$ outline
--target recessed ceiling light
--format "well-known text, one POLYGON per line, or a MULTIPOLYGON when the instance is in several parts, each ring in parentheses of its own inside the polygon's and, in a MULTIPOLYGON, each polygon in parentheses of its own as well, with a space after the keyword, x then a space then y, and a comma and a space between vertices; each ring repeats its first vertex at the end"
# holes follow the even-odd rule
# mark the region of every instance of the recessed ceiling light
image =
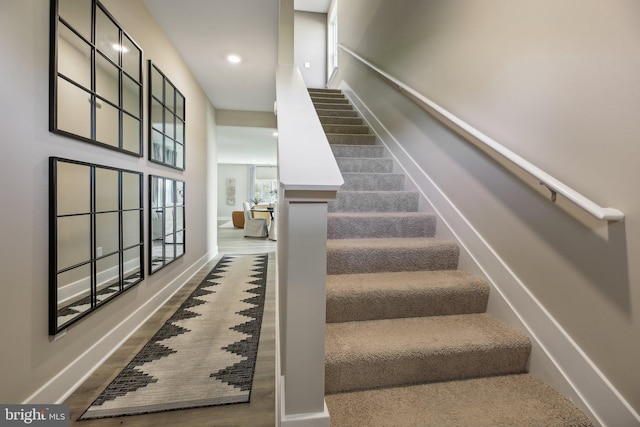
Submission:
POLYGON ((231 63, 236 64, 241 62, 242 60, 242 59, 239 55, 235 54, 230 54, 227 56, 227 60, 231 63))
POLYGON ((279 136, 278 135, 278 132, 273 132, 272 136, 273 135, 275 137, 279 136))

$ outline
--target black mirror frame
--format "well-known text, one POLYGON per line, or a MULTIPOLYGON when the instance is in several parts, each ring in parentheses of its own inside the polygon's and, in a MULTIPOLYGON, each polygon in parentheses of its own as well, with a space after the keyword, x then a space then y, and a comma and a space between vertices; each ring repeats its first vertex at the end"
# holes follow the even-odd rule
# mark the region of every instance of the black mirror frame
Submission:
POLYGON ((143 50, 121 26, 102 4, 97 0, 86 0, 91 2, 91 36, 92 40, 88 40, 69 24, 59 17, 59 0, 51 0, 50 15, 49 113, 49 128, 51 132, 138 157, 143 157, 143 136, 144 128, 143 105, 143 50), (110 63, 118 68, 119 105, 115 105, 110 101, 100 96, 96 91, 96 80, 95 73, 97 52, 101 52, 95 44, 96 34, 96 16, 98 8, 109 18, 118 29, 121 45, 125 38, 133 47, 139 51, 138 72, 139 78, 135 78, 124 70, 122 64, 122 54, 120 54, 120 64, 110 63), (58 72, 58 34, 60 25, 64 25, 91 48, 91 88, 86 88, 58 72), (58 119, 59 115, 57 109, 59 91, 58 84, 58 77, 87 93, 91 104, 90 121, 90 137, 80 135, 58 128, 58 119), (102 102, 118 110, 118 147, 98 140, 96 136, 96 110, 102 102), (123 80, 125 76, 139 87, 139 95, 137 117, 126 111, 123 105, 123 80), (125 116, 139 122, 138 143, 137 151, 133 151, 123 148, 123 129, 125 116))
MULTIPOLYGON (((186 182, 181 180, 154 175, 149 175, 149 189, 148 187, 149 198, 149 275, 153 274, 185 255, 186 249, 186 182), (175 203, 169 207, 174 209, 175 213, 179 207, 183 210, 182 222, 183 228, 178 230, 174 220, 172 226, 172 233, 166 234, 166 221, 167 215, 163 214, 167 211, 167 205, 163 195, 161 206, 155 206, 159 202, 154 202, 154 180, 163 181, 162 190, 166 196, 166 182, 173 182, 173 192, 172 197, 174 201, 178 200, 178 192, 176 183, 181 183, 183 191, 181 196, 182 204, 175 203), (172 235, 174 239, 173 245, 174 254, 177 253, 178 242, 175 239, 179 232, 182 236, 182 252, 167 262, 165 237, 172 235), (160 239, 154 238, 154 215, 159 213, 161 217, 161 225, 162 235, 160 239), (154 242, 162 240, 162 256, 160 260, 154 256, 154 242)), ((173 218, 178 217, 174 213, 173 218)))
POLYGON ((148 121, 148 157, 149 161, 179 170, 184 171, 186 168, 186 98, 157 66, 148 60, 148 121), (170 114, 175 123, 179 120, 182 124, 182 138, 181 143, 176 134, 169 135, 163 125, 162 131, 153 128, 153 113, 152 111, 154 100, 160 105, 163 111, 163 123, 166 122, 166 113, 170 114), (154 70, 162 77, 163 99, 159 99, 153 95, 154 79, 154 70), (163 139, 162 152, 162 159, 156 158, 153 140, 154 131, 161 135, 163 139), (174 161, 170 162, 165 159, 166 155, 165 142, 168 139, 174 143, 174 161), (174 108, 168 108, 166 101, 168 94, 165 92, 167 87, 172 88, 172 92, 174 108), (176 156, 178 144, 182 146, 182 160, 181 164, 176 164, 176 156), (175 107, 178 96, 182 98, 182 109, 181 116, 175 107))
MULTIPOLYGON (((50 156, 49 161, 49 314, 49 335, 57 334, 144 280, 145 275, 144 264, 144 237, 143 174, 139 172, 50 156), (90 207, 89 212, 58 215, 58 184, 57 177, 58 166, 61 162, 84 166, 89 168, 90 181, 90 207), (90 218, 90 251, 89 258, 78 263, 58 270, 58 218, 69 217, 87 214, 90 218), (91 306, 71 319, 59 325, 58 318, 61 309, 58 305, 58 275, 85 266, 89 266, 91 271, 90 284, 90 294, 82 298, 91 306), (118 211, 99 212, 96 209, 96 171, 99 168, 118 172, 118 211), (115 213, 118 212, 118 250, 113 253, 98 255, 96 248, 96 216, 101 213, 115 213), (117 254, 118 258, 118 274, 117 285, 118 291, 102 300, 98 300, 97 268, 96 264, 102 259, 106 259, 117 254), (139 243, 124 248, 124 234, 123 217, 125 212, 139 212, 139 243), (123 208, 123 173, 138 175, 138 208, 123 208), (125 277, 124 256, 125 252, 138 248, 139 263, 137 272, 125 277)), ((112 282, 107 288, 112 288, 116 282, 112 282)), ((66 306, 63 310, 70 307, 66 306)))

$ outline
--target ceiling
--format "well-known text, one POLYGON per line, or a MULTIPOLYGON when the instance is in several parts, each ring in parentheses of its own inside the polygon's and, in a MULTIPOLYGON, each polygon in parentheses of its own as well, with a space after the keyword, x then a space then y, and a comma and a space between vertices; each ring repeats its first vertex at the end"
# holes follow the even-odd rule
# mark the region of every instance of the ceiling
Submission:
POLYGON ((276 129, 266 128, 225 126, 217 126, 218 152, 218 163, 225 164, 242 164, 273 165, 277 165, 277 134, 274 136, 276 129))
MULTIPOLYGON (((272 111, 275 98, 275 72, 277 64, 279 0, 173 0, 144 0, 145 5, 176 48, 216 109, 256 111, 272 111), (226 58, 231 52, 241 56, 243 60, 237 64, 230 64, 226 58)), ((330 0, 294 0, 294 9, 303 11, 327 12, 330 0)))
MULTIPOLYGON (((176 48, 216 109, 272 112, 275 99, 275 72, 277 64, 279 0, 180 0, 144 0, 145 5, 176 48), (226 57, 233 53, 243 58, 238 64, 231 64, 226 57)), ((263 146, 275 147, 273 129, 256 131, 251 128, 233 127, 223 130, 218 128, 219 158, 226 158, 231 163, 253 163, 254 153, 261 152, 263 146), (253 148, 243 142, 244 151, 233 149, 240 140, 245 141, 255 140, 257 146, 253 148), (230 148, 233 153, 227 153, 230 148)), ((294 0, 294 9, 313 12, 327 12, 331 0, 294 0)), ((276 151, 272 148, 272 161, 261 161, 260 164, 275 164, 276 151)))

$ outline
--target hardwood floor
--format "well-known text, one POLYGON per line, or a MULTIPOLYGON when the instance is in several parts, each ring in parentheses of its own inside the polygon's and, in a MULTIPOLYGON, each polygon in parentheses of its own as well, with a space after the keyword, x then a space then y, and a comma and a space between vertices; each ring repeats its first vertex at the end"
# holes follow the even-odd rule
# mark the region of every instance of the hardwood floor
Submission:
POLYGON ((71 426, 96 427, 129 426, 135 427, 146 426, 197 427, 203 426, 220 427, 267 427, 275 425, 275 290, 276 242, 266 239, 243 238, 243 229, 218 228, 218 238, 219 254, 203 268, 138 330, 64 402, 70 407, 71 426), (265 306, 250 403, 171 411, 153 414, 80 421, 75 421, 119 372, 138 352, 151 337, 174 312, 213 267, 223 254, 260 253, 269 252, 269 259, 265 306))

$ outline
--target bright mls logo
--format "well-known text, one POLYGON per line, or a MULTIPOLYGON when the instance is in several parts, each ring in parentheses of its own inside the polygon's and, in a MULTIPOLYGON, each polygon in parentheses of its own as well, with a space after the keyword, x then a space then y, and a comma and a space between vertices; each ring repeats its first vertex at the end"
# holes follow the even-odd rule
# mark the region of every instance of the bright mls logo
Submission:
POLYGON ((0 405, 0 427, 9 426, 32 425, 40 427, 64 427, 69 426, 69 409, 67 405, 0 405))

